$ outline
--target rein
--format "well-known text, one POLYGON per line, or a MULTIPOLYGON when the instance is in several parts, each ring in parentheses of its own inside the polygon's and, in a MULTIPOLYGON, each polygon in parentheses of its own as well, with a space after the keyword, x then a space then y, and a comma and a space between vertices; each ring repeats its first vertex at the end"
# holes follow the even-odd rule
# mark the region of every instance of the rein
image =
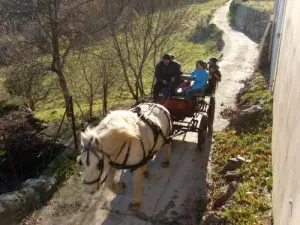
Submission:
MULTIPOLYGON (((100 172, 98 178, 92 181, 86 181, 84 178, 83 183, 87 185, 91 185, 97 183, 99 187, 99 182, 103 173, 104 161, 104 157, 102 160, 91 148, 92 140, 94 139, 91 139, 88 144, 88 145, 82 153, 87 152, 86 165, 89 166, 90 164, 90 152, 94 154, 98 159, 99 161, 97 165, 98 168, 100 172)), ((103 180, 102 182, 101 180, 101 185, 106 181, 107 177, 107 174, 103 180)))

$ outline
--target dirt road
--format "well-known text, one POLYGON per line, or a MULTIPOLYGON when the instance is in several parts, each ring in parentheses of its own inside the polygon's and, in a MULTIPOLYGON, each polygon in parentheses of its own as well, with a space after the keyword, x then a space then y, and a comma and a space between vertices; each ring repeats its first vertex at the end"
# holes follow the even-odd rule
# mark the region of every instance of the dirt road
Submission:
MULTIPOLYGON (((115 195, 106 189, 101 190, 93 196, 84 194, 82 190, 82 177, 75 175, 58 191, 48 205, 37 211, 27 220, 27 224, 60 225, 72 224, 73 225, 120 225, 131 225, 180 224, 184 225, 195 224, 196 218, 196 200, 200 198, 205 198, 207 194, 207 184, 206 179, 209 160, 211 138, 208 138, 205 150, 201 152, 197 151, 196 143, 197 139, 196 134, 190 133, 185 137, 179 137, 174 140, 171 161, 171 167, 166 169, 160 168, 160 163, 162 159, 162 154, 159 154, 154 161, 150 163, 151 178, 144 180, 143 186, 143 200, 140 211, 133 215, 128 209, 132 192, 131 174, 128 172, 123 173, 121 178, 127 185, 126 193, 123 195, 115 195)), ((215 16, 212 22, 217 24, 218 27, 224 31, 224 38, 225 44, 223 60, 220 64, 223 80, 220 84, 216 96, 217 105, 214 129, 221 130, 227 125, 227 121, 220 117, 221 103, 226 107, 234 104, 236 94, 243 85, 239 82, 250 76, 253 71, 254 62, 258 54, 257 45, 242 33, 232 30, 229 26, 227 20, 227 13, 229 9, 229 3, 216 11, 215 16)))

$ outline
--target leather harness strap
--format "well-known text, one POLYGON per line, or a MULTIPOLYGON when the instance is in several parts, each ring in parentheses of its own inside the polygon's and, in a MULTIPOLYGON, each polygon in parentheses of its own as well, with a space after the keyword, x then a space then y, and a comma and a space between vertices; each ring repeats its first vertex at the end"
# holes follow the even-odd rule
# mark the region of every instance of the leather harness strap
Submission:
MULTIPOLYGON (((149 161, 151 160, 157 151, 154 150, 155 147, 157 143, 159 136, 162 136, 164 140, 164 145, 170 142, 170 138, 165 136, 161 128, 154 122, 145 116, 145 112, 141 112, 141 108, 140 107, 136 107, 132 109, 131 110, 131 111, 137 114, 143 122, 145 122, 152 130, 154 137, 154 143, 151 149, 146 156, 146 150, 145 150, 143 142, 141 138, 139 138, 142 146, 144 155, 143 160, 142 159, 139 163, 132 165, 126 165, 130 152, 130 144, 129 142, 126 154, 126 155, 122 164, 119 164, 115 162, 106 154, 108 157, 110 162, 109 163, 111 166, 117 169, 128 169, 132 172, 139 168, 143 166, 149 161)), ((172 127, 170 116, 163 108, 161 108, 165 114, 169 122, 169 135, 171 131, 171 125, 172 127)), ((116 160, 124 148, 127 142, 125 142, 120 150, 118 156, 117 155, 116 160)), ((158 107, 157 105, 153 104, 151 104, 148 110, 152 108, 158 107)))

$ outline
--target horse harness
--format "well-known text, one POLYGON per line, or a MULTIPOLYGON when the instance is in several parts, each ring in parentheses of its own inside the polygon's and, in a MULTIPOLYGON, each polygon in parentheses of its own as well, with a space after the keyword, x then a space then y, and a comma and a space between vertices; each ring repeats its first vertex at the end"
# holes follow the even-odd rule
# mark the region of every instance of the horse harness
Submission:
MULTIPOLYGON (((143 149, 144 156, 142 160, 138 163, 133 165, 126 165, 130 152, 130 142, 128 145, 126 155, 122 164, 119 164, 115 162, 125 147, 128 142, 125 142, 122 146, 114 162, 108 154, 101 149, 101 153, 107 156, 109 160, 109 164, 114 168, 119 169, 128 169, 132 172, 141 167, 145 165, 149 161, 153 158, 157 151, 154 150, 157 143, 158 137, 162 136, 164 140, 164 144, 160 147, 162 147, 166 144, 170 143, 171 139, 171 136, 167 137, 163 134, 162 129, 154 122, 147 117, 145 113, 151 109, 152 111, 156 107, 160 108, 160 107, 155 104, 149 104, 149 108, 146 112, 142 112, 141 108, 138 106, 130 110, 135 113, 136 113, 139 118, 143 121, 151 128, 154 135, 154 143, 147 155, 144 146, 143 142, 141 138, 139 138, 143 149)), ((100 172, 98 178, 92 181, 88 181, 84 180, 83 183, 87 185, 91 185, 97 183, 99 184, 103 171, 104 167, 104 159, 102 159, 92 150, 91 145, 93 139, 91 139, 88 144, 88 145, 83 152, 87 152, 86 165, 89 166, 90 164, 89 156, 90 152, 94 154, 99 160, 97 167, 100 172)), ((167 118, 169 123, 169 130, 168 134, 170 134, 172 125, 169 113, 162 108, 161 108, 167 118)), ((107 179, 107 175, 101 182, 102 185, 107 179)))
MULTIPOLYGON (((137 116, 151 128, 154 135, 154 143, 147 155, 144 146, 142 139, 139 137, 141 145, 143 149, 144 156, 142 160, 138 163, 133 165, 126 165, 130 152, 130 143, 128 146, 127 150, 126 155, 122 164, 119 164, 110 159, 110 157, 106 154, 110 160, 109 164, 113 167, 117 169, 128 169, 132 172, 141 167, 145 165, 148 161, 152 160, 157 151, 154 150, 155 147, 160 136, 164 139, 164 143, 161 147, 165 145, 166 144, 170 143, 171 139, 170 138, 165 136, 161 128, 154 122, 148 118, 145 114, 147 111, 152 110, 156 107, 158 107, 157 105, 149 103, 149 108, 146 112, 142 112, 141 108, 137 106, 137 107, 134 108, 130 110, 138 115, 137 116)), ((168 134, 170 134, 171 130, 171 122, 170 115, 165 110, 161 108, 168 120, 169 124, 169 130, 168 134)), ((125 142, 119 152, 116 158, 117 159, 120 154, 123 150, 127 142, 125 142)), ((150 111, 149 115, 152 112, 150 111)))
MULTIPOLYGON (((90 158, 89 156, 90 152, 94 154, 98 159, 97 169, 98 168, 100 172, 100 173, 97 179, 96 179, 92 181, 86 181, 84 178, 83 183, 87 185, 91 185, 97 183, 99 188, 99 182, 101 178, 103 171, 104 167, 104 163, 103 159, 100 158, 97 153, 96 153, 92 150, 91 146, 93 139, 91 139, 88 144, 88 145, 84 150, 83 152, 87 152, 86 163, 87 166, 91 165, 90 164, 90 158)), ((106 176, 101 183, 102 185, 106 180, 107 176, 106 176)), ((82 163, 80 160, 79 164, 82 165, 82 163)))

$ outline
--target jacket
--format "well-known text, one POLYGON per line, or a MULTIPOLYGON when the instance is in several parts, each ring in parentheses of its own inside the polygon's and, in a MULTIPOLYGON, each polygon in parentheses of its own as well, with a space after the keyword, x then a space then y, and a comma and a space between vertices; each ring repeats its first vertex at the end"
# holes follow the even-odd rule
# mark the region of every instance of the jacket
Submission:
POLYGON ((181 69, 181 65, 175 61, 170 61, 172 62, 168 65, 165 65, 163 61, 161 61, 156 65, 155 72, 155 76, 156 80, 160 82, 163 80, 170 82, 171 78, 174 77, 175 77, 175 82, 176 84, 180 84, 181 69))
POLYGON ((200 69, 196 69, 191 73, 191 77, 195 78, 195 81, 192 86, 192 89, 200 89, 204 90, 207 84, 208 78, 208 73, 205 69, 199 70, 200 69))

